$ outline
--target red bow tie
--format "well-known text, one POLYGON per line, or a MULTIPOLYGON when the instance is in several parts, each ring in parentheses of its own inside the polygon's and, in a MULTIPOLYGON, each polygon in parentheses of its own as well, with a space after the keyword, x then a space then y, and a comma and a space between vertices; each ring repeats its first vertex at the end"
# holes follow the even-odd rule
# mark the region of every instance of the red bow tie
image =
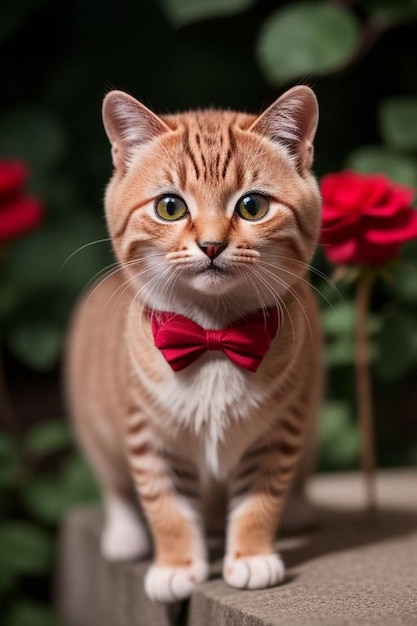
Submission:
POLYGON ((179 371, 185 368, 196 360, 207 351, 212 350, 223 351, 228 358, 239 366, 255 373, 278 330, 279 321, 277 309, 261 310, 238 320, 226 329, 218 330, 206 330, 188 318, 174 313, 165 312, 149 313, 155 346, 159 349, 174 371, 179 371))

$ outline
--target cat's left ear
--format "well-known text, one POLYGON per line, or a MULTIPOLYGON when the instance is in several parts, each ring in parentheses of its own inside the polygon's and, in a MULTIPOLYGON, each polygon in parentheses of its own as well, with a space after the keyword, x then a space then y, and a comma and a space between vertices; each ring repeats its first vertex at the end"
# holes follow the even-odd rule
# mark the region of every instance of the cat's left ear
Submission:
POLYGON ((102 113, 104 126, 108 137, 112 145, 112 156, 114 167, 121 170, 126 169, 130 158, 137 148, 154 139, 161 134, 170 131, 169 127, 155 114, 141 103, 131 96, 121 91, 115 90, 107 94, 104 100, 102 113))
POLYGON ((271 140, 286 147, 290 154, 295 159, 298 170, 302 171, 310 168, 313 161, 313 142, 318 123, 318 105, 316 96, 310 88, 300 85, 287 91, 262 113, 252 124, 248 130, 266 136, 271 140))

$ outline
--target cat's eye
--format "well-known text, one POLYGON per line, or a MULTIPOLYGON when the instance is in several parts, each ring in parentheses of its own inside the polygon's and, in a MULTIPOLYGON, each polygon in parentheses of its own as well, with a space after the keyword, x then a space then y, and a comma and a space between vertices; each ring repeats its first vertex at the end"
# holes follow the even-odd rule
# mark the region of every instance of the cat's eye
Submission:
POLYGON ((174 221, 178 220, 182 218, 187 214, 188 210, 186 205, 184 201, 180 197, 173 195, 167 195, 160 198, 156 201, 155 207, 155 211, 158 216, 162 219, 166 221, 174 221))
POLYGON ((235 209, 236 213, 242 218, 246 220, 254 221, 262 219, 267 213, 269 209, 269 203, 268 198, 261 194, 255 193, 251 193, 241 198, 237 203, 235 209))

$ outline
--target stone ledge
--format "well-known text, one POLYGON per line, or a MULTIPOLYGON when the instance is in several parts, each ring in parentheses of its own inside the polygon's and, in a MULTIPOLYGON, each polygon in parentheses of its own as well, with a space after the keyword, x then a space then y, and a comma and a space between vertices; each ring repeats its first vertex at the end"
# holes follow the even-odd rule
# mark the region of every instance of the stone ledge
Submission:
POLYGON ((99 553, 98 546, 102 517, 99 506, 75 509, 68 514, 62 530, 58 584, 58 602, 60 612, 66 626, 279 626, 367 626, 417 626, 417 472, 413 470, 379 471, 378 480, 380 511, 373 519, 362 512, 363 489, 360 474, 343 474, 314 477, 309 492, 317 514, 317 527, 309 533, 288 535, 278 541, 278 547, 287 566, 287 582, 277 588, 258 591, 240 591, 229 587, 219 578, 220 562, 214 562, 212 578, 197 589, 188 603, 166 606, 150 602, 143 592, 143 578, 148 563, 114 565, 104 562, 99 553))

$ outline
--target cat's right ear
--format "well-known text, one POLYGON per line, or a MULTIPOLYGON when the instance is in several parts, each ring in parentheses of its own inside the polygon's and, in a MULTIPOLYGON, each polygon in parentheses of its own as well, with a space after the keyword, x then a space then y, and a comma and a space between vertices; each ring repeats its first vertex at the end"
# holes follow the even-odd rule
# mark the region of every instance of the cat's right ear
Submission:
POLYGON ((116 169, 124 170, 136 148, 150 141, 162 133, 168 132, 170 128, 154 113, 131 96, 121 91, 114 90, 108 93, 104 99, 102 113, 104 126, 108 137, 112 145, 112 154, 113 164, 116 169))
POLYGON ((296 165, 301 170, 310 169, 313 161, 313 142, 318 122, 318 105, 316 97, 312 90, 306 86, 300 85, 287 91, 258 117, 249 128, 250 131, 258 133, 267 137, 272 141, 285 146, 296 165))

